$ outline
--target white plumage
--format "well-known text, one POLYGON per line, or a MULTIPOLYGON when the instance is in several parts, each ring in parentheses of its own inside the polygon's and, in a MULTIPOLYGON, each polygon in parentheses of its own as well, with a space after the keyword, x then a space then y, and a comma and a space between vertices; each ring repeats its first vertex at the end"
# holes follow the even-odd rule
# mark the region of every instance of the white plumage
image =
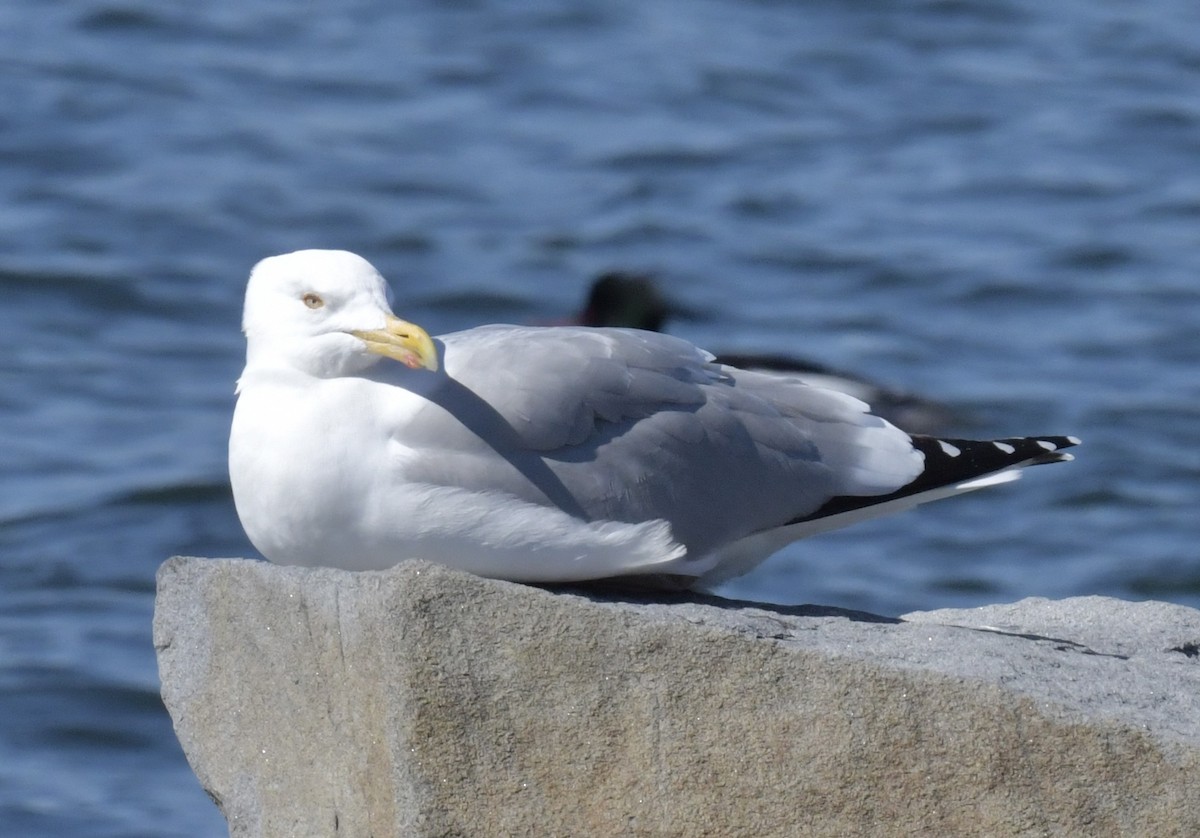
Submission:
POLYGON ((869 413, 866 405, 851 397, 788 379, 721 366, 688 342, 653 332, 579 327, 488 326, 430 339, 422 330, 391 315, 388 285, 364 259, 344 251, 302 251, 260 261, 248 283, 244 320, 248 348, 230 440, 230 473, 239 516, 252 542, 268 559, 280 563, 376 570, 415 557, 493 577, 544 583, 631 576, 703 587, 745 572, 786 543, 806 535, 1010 478, 1020 465, 1069 459, 1058 450, 1076 443, 1072 437, 1042 437, 980 442, 913 437, 869 413))

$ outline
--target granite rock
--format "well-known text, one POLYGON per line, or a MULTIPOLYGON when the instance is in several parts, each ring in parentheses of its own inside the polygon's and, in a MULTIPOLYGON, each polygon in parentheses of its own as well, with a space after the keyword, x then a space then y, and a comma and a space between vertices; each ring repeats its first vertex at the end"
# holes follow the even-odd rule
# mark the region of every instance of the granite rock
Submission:
POLYGON ((420 562, 372 573, 281 567, 255 561, 175 558, 159 570, 154 632, 165 701, 183 749, 201 782, 224 812, 233 836, 746 835, 1200 835, 1200 612, 1177 606, 1106 599, 1033 600, 972 610, 926 612, 895 619, 829 608, 761 606, 695 595, 647 597, 583 589, 550 590, 478 578, 420 562))

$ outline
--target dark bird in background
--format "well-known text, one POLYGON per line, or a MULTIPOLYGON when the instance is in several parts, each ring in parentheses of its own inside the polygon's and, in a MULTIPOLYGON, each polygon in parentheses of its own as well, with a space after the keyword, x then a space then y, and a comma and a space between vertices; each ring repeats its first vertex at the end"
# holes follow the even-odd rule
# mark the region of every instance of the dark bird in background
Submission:
MULTIPOLYGON (((910 433, 929 434, 943 429, 950 421, 950 412, 946 407, 914 394, 883 385, 864 377, 817 362, 781 353, 722 352, 713 349, 720 363, 744 369, 796 377, 810 384, 847 393, 869 404, 873 412, 910 433)), ((627 271, 609 271, 598 276, 593 282, 584 308, 577 318, 580 325, 634 328, 662 332, 672 315, 684 312, 664 296, 651 276, 627 271)))

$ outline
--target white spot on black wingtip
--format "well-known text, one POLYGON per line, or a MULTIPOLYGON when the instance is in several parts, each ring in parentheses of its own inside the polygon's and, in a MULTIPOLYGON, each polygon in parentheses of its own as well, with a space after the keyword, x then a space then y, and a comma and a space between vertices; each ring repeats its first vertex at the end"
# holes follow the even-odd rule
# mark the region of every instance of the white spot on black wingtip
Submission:
POLYGON ((1059 455, 1059 461, 1064 462, 1069 462, 1074 460, 1075 456, 1070 453, 1064 452, 1059 455))
POLYGON ((1007 454, 1011 454, 1015 453, 1015 447, 1010 444, 998 441, 993 441, 992 445, 1001 451, 1007 454))
POLYGON ((1077 437, 1072 435, 1073 436, 1067 436, 1066 438, 1069 443, 1073 445, 1077 445, 1081 444, 1081 439, 1077 437))
POLYGON ((943 453, 950 457, 958 457, 961 453, 961 449, 943 440, 937 440, 937 441, 943 453))
POLYGON ((1059 448, 1056 444, 1047 440, 1036 440, 1037 445, 1048 451, 1055 451, 1059 448))

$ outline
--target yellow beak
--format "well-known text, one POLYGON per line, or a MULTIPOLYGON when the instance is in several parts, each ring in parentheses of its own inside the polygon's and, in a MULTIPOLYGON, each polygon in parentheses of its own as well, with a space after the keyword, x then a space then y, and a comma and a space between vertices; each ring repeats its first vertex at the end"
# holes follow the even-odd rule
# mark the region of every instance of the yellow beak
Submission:
POLYGON ((351 334, 365 342, 369 351, 399 361, 412 369, 423 368, 432 371, 437 371, 439 367, 436 347, 427 332, 418 326, 388 314, 385 329, 352 331, 351 334))

